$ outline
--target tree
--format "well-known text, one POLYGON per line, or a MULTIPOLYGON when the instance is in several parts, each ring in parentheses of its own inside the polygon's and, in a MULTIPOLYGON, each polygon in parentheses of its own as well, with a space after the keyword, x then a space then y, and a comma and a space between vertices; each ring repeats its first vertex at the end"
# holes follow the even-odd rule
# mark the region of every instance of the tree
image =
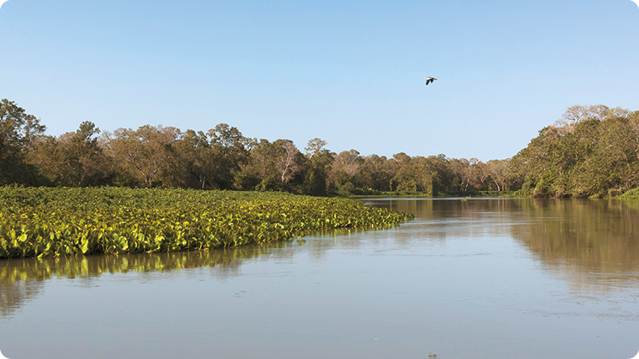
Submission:
POLYGON ((507 189, 508 184, 509 172, 509 164, 510 158, 505 160, 491 160, 486 163, 486 169, 491 179, 496 186, 498 191, 502 191, 507 189))
POLYGON ((305 149, 305 153, 308 158, 312 158, 313 156, 321 154, 322 150, 324 149, 327 144, 327 142, 319 138, 315 138, 311 140, 310 139, 305 149))
POLYGON ((425 192, 431 196, 436 196, 441 188, 445 186, 442 183, 442 177, 448 174, 448 162, 444 155, 424 157, 420 156, 411 157, 403 153, 393 155, 399 167, 391 181, 392 185, 396 190, 407 191, 416 191, 425 192))
POLYGON ((173 146, 176 141, 181 136, 181 132, 177 128, 145 125, 136 130, 120 128, 113 132, 113 137, 108 142, 108 148, 118 163, 133 176, 141 179, 146 187, 152 187, 153 181, 163 174, 162 172, 169 172, 171 167, 174 163, 173 146))
POLYGON ((353 149, 349 151, 343 151, 334 157, 329 175, 328 182, 332 185, 344 190, 343 188, 348 183, 349 189, 354 189, 355 185, 352 181, 354 176, 357 174, 359 167, 362 161, 359 156, 359 152, 353 149), (340 180, 341 184, 337 182, 339 171, 344 171, 348 177, 348 181, 344 181, 344 176, 340 174, 340 180))
POLYGON ((307 161, 304 161, 304 187, 303 191, 307 194, 319 196, 324 196, 327 192, 327 182, 328 174, 331 169, 331 164, 333 161, 335 154, 324 148, 327 143, 319 138, 311 139, 305 149, 307 161))
POLYGON ((609 110, 607 106, 602 105, 586 106, 576 105, 568 108, 562 116, 562 118, 556 121, 554 127, 559 128, 562 135, 568 132, 572 132, 580 122, 589 119, 603 120, 606 116, 609 110))
POLYGON ((99 184, 100 178, 104 173, 104 164, 106 160, 103 155, 102 150, 98 145, 97 140, 94 136, 100 133, 100 129, 95 126, 92 122, 86 121, 81 124, 79 128, 71 137, 68 141, 65 151, 65 164, 68 169, 70 179, 70 183, 74 186, 83 186, 87 184, 99 184))
POLYGON ((413 158, 402 152, 392 156, 397 164, 397 170, 395 175, 391 181, 391 188, 400 191, 418 191, 418 184, 416 163, 413 163, 413 158))
POLYGON ((578 197, 616 195, 639 185, 639 159, 637 155, 639 151, 638 138, 635 129, 634 114, 619 108, 611 109, 601 105, 588 107, 572 106, 564 115, 565 121, 561 127, 550 126, 542 130, 537 138, 533 139, 528 146, 517 154, 511 161, 511 172, 523 179, 522 192, 538 197, 560 197, 569 196, 578 197))
MULTIPOLYGON (((207 135, 201 131, 197 132, 189 129, 185 133, 183 137, 177 141, 175 145, 176 151, 176 156, 180 158, 181 167, 184 169, 186 175, 196 179, 198 188, 204 189, 213 185, 216 175, 219 171, 218 167, 220 163, 219 159, 209 142, 207 135)), ((187 177, 184 181, 188 184, 190 181, 187 177)))
POLYGON ((216 170, 213 180, 218 188, 228 189, 233 187, 235 177, 247 162, 249 158, 249 152, 246 147, 252 142, 243 136, 241 132, 235 127, 230 127, 228 124, 222 123, 217 125, 214 129, 210 129, 207 133, 210 139, 210 146, 213 151, 213 156, 216 162, 216 170))
POLYGON ((639 177, 639 166, 636 154, 638 146, 637 141, 630 127, 628 119, 621 117, 611 116, 601 123, 598 145, 593 154, 591 161, 594 165, 593 167, 598 169, 599 175, 605 175, 601 178, 602 186, 595 191, 593 191, 595 195, 604 196, 610 194, 615 195, 619 195, 628 190, 637 186, 639 177))
POLYGON ((395 176, 396 172, 395 162, 389 160, 384 156, 379 156, 374 154, 369 156, 364 157, 362 163, 359 168, 355 181, 366 188, 379 191, 390 191, 390 187, 391 179, 395 176))
POLYGON ((282 190, 281 172, 277 169, 277 164, 283 153, 282 140, 278 140, 272 143, 265 139, 260 139, 259 141, 255 140, 251 141, 249 155, 246 164, 242 165, 241 171, 235 177, 236 187, 242 189, 267 191, 266 190, 282 190))
POLYGON ((13 102, 3 98, 0 102, 0 185, 10 183, 34 184, 35 171, 25 162, 27 153, 38 136, 43 134, 46 128, 35 116, 26 114, 24 109, 18 106, 13 102))
POLYGON ((74 187, 103 184, 107 173, 109 159, 104 156, 102 149, 98 144, 98 140, 94 136, 101 132, 92 122, 84 121, 76 132, 65 133, 57 138, 49 136, 41 136, 39 140, 35 142, 28 157, 30 162, 38 167, 51 184, 74 187))
POLYGON ((281 145, 282 153, 277 162, 276 166, 280 174, 281 183, 283 184, 287 183, 299 172, 301 168, 296 158, 299 152, 293 142, 289 140, 282 140, 281 145))
POLYGON ((562 116, 562 118, 556 121, 554 125, 562 135, 574 131, 577 125, 583 121, 591 119, 595 119, 601 121, 609 117, 621 117, 626 118, 630 115, 630 111, 618 107, 610 109, 609 107, 603 105, 585 106, 576 105, 568 108, 562 116))

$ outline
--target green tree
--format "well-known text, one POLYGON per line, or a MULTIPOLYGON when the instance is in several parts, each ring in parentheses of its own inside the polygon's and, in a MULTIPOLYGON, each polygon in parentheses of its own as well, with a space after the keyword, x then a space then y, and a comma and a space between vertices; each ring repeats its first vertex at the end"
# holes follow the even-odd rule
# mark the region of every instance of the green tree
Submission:
POLYGON ((391 181, 391 189, 401 191, 417 191, 418 189, 417 169, 410 156, 402 152, 394 155, 392 155, 397 165, 397 170, 395 175, 391 181))
POLYGON ((101 132, 92 122, 84 121, 76 132, 65 133, 57 138, 49 136, 42 136, 33 145, 29 155, 29 161, 37 167, 50 184, 75 187, 104 184, 107 178, 110 159, 106 157, 98 143, 98 139, 94 136, 101 132))
POLYGON ((281 182, 280 178, 281 174, 276 167, 276 163, 280 159, 282 152, 282 147, 280 142, 276 141, 272 143, 265 139, 252 141, 247 163, 243 166, 241 172, 236 175, 235 182, 237 187, 241 189, 252 190, 277 190, 281 189, 281 182))
POLYGON ((315 138, 311 140, 310 139, 305 149, 305 153, 308 158, 312 158, 313 156, 321 154, 321 153, 325 148, 327 144, 327 142, 319 138, 315 138))
POLYGON ((46 128, 35 116, 27 114, 24 109, 16 105, 16 103, 3 98, 0 102, 0 185, 11 183, 36 184, 36 174, 34 169, 26 163, 26 157, 37 137, 43 134, 46 128))
POLYGON ((244 137, 238 129, 227 124, 223 123, 217 125, 214 129, 210 129, 207 133, 210 139, 210 146, 213 151, 212 156, 216 162, 214 175, 212 179, 214 183, 215 188, 230 189, 234 187, 234 178, 248 162, 250 154, 247 146, 251 145, 252 141, 244 137))
POLYGON ((220 169, 218 167, 220 163, 219 159, 209 142, 209 138, 204 132, 191 130, 189 129, 184 133, 183 137, 176 141, 175 146, 175 153, 179 160, 180 166, 183 171, 183 182, 186 186, 195 187, 202 189, 210 188, 214 188, 216 176, 220 169))
POLYGON ((93 137, 100 133, 100 129, 96 127, 94 123, 86 121, 81 124, 79 128, 71 137, 68 141, 65 151, 65 163, 66 171, 69 175, 69 184, 75 186, 95 185, 100 184, 105 175, 105 165, 106 159, 101 148, 99 147, 97 137, 93 137))
POLYGON ((109 151, 115 160, 124 170, 142 181, 146 187, 152 187, 154 181, 164 176, 169 177, 175 165, 174 144, 182 136, 178 128, 144 125, 136 130, 120 128, 115 131, 106 144, 109 151))
POLYGON ((326 149, 325 147, 327 143, 319 138, 316 138, 309 141, 307 147, 305 147, 306 157, 304 172, 304 193, 317 196, 323 196, 327 194, 327 184, 328 174, 331 169, 331 163, 333 162, 335 154, 326 149))
POLYGON ((505 160, 491 160, 486 163, 486 170, 495 186, 497 191, 501 191, 508 190, 509 182, 509 173, 510 165, 509 167, 510 158, 505 160))
POLYGON ((356 177, 356 182, 370 190, 383 191, 390 191, 390 184, 392 179, 396 174, 396 169, 395 162, 389 160, 384 156, 379 156, 374 154, 369 156, 364 157, 362 163, 359 168, 356 177))
POLYGON ((537 138, 533 139, 529 145, 515 156, 511 162, 511 172, 523 179, 522 192, 538 197, 561 197, 568 196, 577 197, 614 195, 619 194, 638 185, 639 169, 637 154, 639 150, 634 114, 626 110, 617 108, 611 109, 602 105, 589 107, 573 106, 564 115, 564 121, 557 124, 562 127, 551 126, 544 128, 537 138))
POLYGON ((340 190, 349 192, 356 188, 354 181, 354 177, 358 172, 359 167, 363 161, 359 155, 358 151, 352 149, 348 151, 343 151, 334 157, 328 177, 328 182, 331 186, 340 190), (347 175, 348 179, 344 181, 345 177, 341 172, 342 171, 347 175), (338 178, 338 173, 339 175, 339 181, 338 178))

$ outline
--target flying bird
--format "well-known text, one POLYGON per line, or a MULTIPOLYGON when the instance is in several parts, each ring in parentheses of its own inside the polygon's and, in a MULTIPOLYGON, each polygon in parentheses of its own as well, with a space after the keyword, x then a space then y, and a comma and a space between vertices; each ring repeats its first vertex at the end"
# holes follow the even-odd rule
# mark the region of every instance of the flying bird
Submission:
POLYGON ((639 6, 639 0, 630 0, 634 2, 639 6))
MULTIPOLYGON (((431 77, 425 77, 426 81, 426 85, 428 85, 428 84, 433 82, 434 81, 438 79, 431 77)), ((639 1, 639 0, 636 0, 637 1, 639 1)), ((634 1, 635 1, 635 0, 632 0, 634 1)))
POLYGON ((0 8, 1 8, 3 4, 7 1, 9 0, 0 0, 0 8))

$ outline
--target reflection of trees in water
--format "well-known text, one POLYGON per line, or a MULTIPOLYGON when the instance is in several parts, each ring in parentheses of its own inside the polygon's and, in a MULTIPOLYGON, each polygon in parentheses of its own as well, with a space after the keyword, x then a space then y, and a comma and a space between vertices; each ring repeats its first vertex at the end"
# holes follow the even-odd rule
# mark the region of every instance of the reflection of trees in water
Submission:
MULTIPOLYGON (((328 249, 336 246, 342 249, 357 249, 361 247, 374 246, 392 241, 396 246, 409 248, 416 242, 443 242, 448 238, 462 238, 483 237, 487 235, 502 236, 510 236, 510 226, 513 220, 513 213, 520 211, 522 205, 516 205, 515 201, 523 201, 519 199, 498 199, 438 200, 424 199, 372 200, 368 199, 367 205, 396 210, 415 214, 416 220, 401 224, 401 227, 381 230, 353 229, 336 230, 322 233, 322 241, 315 243, 308 250, 315 259, 321 259, 328 249), (340 237, 334 241, 326 240, 332 237, 340 237)), ((310 237, 320 235, 311 232, 310 237)))
POLYGON ((12 316, 15 312, 17 310, 26 303, 38 296, 40 293, 44 284, 43 282, 28 280, 29 281, 12 282, 14 283, 4 282, 0 282, 0 317, 5 318, 12 316))
POLYGON ((353 249, 361 246, 361 242, 356 239, 360 238, 359 234, 364 232, 371 233, 378 231, 384 231, 388 229, 373 229, 351 228, 346 228, 342 229, 329 229, 311 232, 305 238, 309 239, 316 237, 320 237, 321 240, 313 242, 312 246, 305 247, 310 258, 320 261, 324 259, 329 249, 335 248, 336 245, 344 249, 353 249))
POLYGON ((512 227, 512 235, 541 260, 547 266, 568 278, 575 290, 599 290, 606 288, 623 286, 622 282, 633 278, 638 279, 639 267, 639 214, 634 203, 611 200, 541 200, 528 202, 525 214, 532 219, 529 224, 512 227))
POLYGON ((442 200, 421 199, 413 200, 392 200, 370 201, 371 205, 383 207, 387 206, 396 210, 415 214, 417 220, 413 223, 409 223, 410 230, 404 230, 398 234, 398 241, 406 240, 407 244, 410 240, 423 238, 444 240, 453 237, 462 237, 466 238, 483 237, 487 235, 504 236, 510 236, 509 227, 517 217, 525 200, 503 198, 505 199, 476 199, 442 200))
POLYGON ((288 242, 275 243, 275 244, 248 246, 207 251, 154 254, 141 254, 114 256, 108 255, 44 259, 22 259, 0 260, 0 315, 4 317, 10 316, 19 308, 38 295, 42 290, 45 281, 54 277, 75 278, 80 280, 80 285, 90 286, 94 279, 106 273, 153 272, 165 273, 184 269, 209 268, 212 275, 220 279, 224 279, 237 275, 243 262, 248 259, 285 259, 294 256, 294 250, 282 250, 272 251, 272 249, 281 249, 292 248, 298 244, 288 242))
POLYGON ((388 206, 394 209, 413 213, 422 224, 408 223, 415 229, 398 232, 407 241, 413 238, 444 240, 451 237, 483 237, 488 235, 511 236, 524 246, 550 270, 560 273, 576 291, 601 291, 635 284, 639 277, 639 202, 608 200, 586 200, 478 199, 459 200, 396 200, 370 201, 371 205, 388 206))

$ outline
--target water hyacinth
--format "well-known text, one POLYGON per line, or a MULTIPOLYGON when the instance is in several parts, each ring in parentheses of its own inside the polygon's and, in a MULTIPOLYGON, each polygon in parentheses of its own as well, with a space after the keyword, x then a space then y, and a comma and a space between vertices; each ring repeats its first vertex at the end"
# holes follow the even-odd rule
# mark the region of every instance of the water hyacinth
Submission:
POLYGON ((366 207, 361 202, 347 199, 298 196, 284 193, 240 192, 188 190, 109 188, 30 188, 0 187, 0 258, 52 257, 83 254, 101 254, 169 252, 239 246, 252 243, 269 243, 293 239, 315 230, 338 228, 386 228, 411 219, 412 215, 385 209, 366 207))

